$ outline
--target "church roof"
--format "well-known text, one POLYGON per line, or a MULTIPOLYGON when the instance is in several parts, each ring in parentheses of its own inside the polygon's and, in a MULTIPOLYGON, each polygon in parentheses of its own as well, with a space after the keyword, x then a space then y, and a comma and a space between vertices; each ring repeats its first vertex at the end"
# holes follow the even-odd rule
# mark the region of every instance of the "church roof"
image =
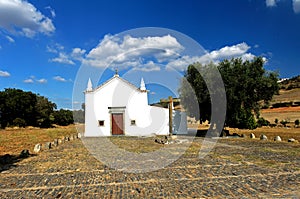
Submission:
POLYGON ((102 88, 107 85, 114 80, 117 79, 121 81, 126 84, 133 89, 138 91, 140 92, 144 92, 141 90, 133 84, 126 80, 118 76, 120 75, 116 74, 114 76, 102 84, 96 87, 93 91, 96 91, 102 88))

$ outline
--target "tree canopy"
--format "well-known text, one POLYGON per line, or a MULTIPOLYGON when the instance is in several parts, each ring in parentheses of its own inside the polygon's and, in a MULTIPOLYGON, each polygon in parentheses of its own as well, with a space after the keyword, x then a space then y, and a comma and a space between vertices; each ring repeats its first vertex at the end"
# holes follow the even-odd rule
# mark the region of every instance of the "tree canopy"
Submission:
MULTIPOLYGON (((218 69, 222 77, 226 93, 227 102, 225 125, 231 127, 252 129, 257 127, 256 118, 259 119, 260 104, 259 102, 263 101, 267 103, 271 100, 274 94, 278 93, 279 87, 277 83, 278 79, 278 74, 275 72, 269 72, 264 69, 264 61, 260 56, 250 61, 244 61, 240 58, 225 60, 215 65, 218 69)), ((201 121, 211 120, 211 97, 213 91, 209 90, 203 76, 204 74, 213 64, 202 65, 198 62, 193 64, 189 65, 179 88, 179 94, 183 105, 190 116, 195 117, 201 121), (200 114, 197 114, 195 108, 191 106, 191 99, 196 98, 199 106, 200 114)), ((214 80, 213 76, 205 79, 205 80, 209 79, 211 84, 214 80)), ((217 85, 214 89, 219 89, 217 85)))
POLYGON ((8 88, 3 91, 0 91, 0 128, 4 128, 8 126, 20 126, 18 127, 32 126, 45 128, 50 127, 54 124, 63 125, 67 125, 73 123, 72 111, 66 110, 56 110, 56 104, 48 100, 46 97, 35 94, 31 92, 26 92, 20 89, 8 88))

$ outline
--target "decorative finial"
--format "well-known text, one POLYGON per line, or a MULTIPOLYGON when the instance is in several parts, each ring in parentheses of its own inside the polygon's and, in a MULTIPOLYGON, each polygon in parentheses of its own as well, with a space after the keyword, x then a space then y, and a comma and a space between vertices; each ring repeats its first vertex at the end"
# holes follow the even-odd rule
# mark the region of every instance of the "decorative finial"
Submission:
POLYGON ((146 91, 145 82, 144 84, 144 80, 145 79, 141 78, 140 89, 142 91, 146 91))
POLYGON ((91 92, 93 90, 92 87, 92 83, 90 78, 89 78, 86 91, 91 92))
POLYGON ((115 68, 115 75, 113 75, 119 77, 118 70, 118 68, 115 68))

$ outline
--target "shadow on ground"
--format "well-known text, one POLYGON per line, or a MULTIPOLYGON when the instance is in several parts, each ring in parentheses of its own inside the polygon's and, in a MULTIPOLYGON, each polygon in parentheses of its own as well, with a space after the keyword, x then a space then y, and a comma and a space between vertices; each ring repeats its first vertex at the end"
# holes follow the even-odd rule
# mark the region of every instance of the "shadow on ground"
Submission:
POLYGON ((8 154, 2 155, 0 157, 0 173, 4 171, 8 170, 12 168, 17 167, 16 163, 22 161, 22 160, 30 157, 37 156, 34 154, 29 154, 29 152, 27 151, 22 151, 20 155, 12 155, 8 154))

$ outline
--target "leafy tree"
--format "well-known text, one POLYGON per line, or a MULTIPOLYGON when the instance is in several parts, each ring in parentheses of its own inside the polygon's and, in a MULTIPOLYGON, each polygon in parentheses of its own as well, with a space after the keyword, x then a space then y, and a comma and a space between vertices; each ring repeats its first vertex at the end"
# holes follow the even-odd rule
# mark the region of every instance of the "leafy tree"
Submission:
POLYGON ((73 118, 73 114, 72 111, 68 110, 60 109, 59 111, 55 111, 53 114, 54 118, 54 123, 58 125, 65 126, 66 126, 73 123, 74 122, 73 118))
MULTIPOLYGON (((258 127, 255 118, 259 118, 260 107, 259 102, 263 100, 266 104, 269 102, 274 94, 278 93, 279 88, 277 82, 278 78, 278 74, 274 72, 267 72, 263 67, 264 62, 262 58, 258 57, 253 59, 253 61, 243 61, 242 59, 238 58, 230 60, 225 60, 219 63, 217 66, 222 76, 226 92, 227 103, 226 118, 225 122, 227 126, 252 129, 258 127)), ((211 100, 210 96, 219 89, 218 84, 215 88, 215 90, 209 91, 202 75, 205 75, 210 84, 214 84, 214 77, 206 74, 206 73, 213 64, 203 65, 199 63, 195 63, 188 66, 187 70, 184 75, 186 80, 182 80, 179 92, 182 103, 189 115, 194 117, 198 115, 195 112, 195 107, 191 107, 191 103, 196 97, 200 111, 197 118, 202 122, 211 119, 211 100)))
POLYGON ((52 122, 51 115, 56 105, 48 100, 47 98, 37 95, 31 92, 27 92, 17 89, 8 88, 0 92, 0 127, 3 128, 13 125, 20 126, 24 126, 26 125, 44 127, 50 127, 52 122))
POLYGON ((298 126, 299 126, 300 122, 298 118, 296 121, 295 119, 295 125, 298 126))
POLYGON ((265 126, 269 126, 270 124, 270 122, 262 117, 260 117, 259 119, 258 117, 257 123, 258 127, 265 126))
POLYGON ((44 128, 52 127, 51 126, 54 120, 53 113, 56 108, 56 104, 51 102, 46 98, 42 96, 37 95, 37 101, 35 106, 36 112, 36 118, 37 126, 44 128))

